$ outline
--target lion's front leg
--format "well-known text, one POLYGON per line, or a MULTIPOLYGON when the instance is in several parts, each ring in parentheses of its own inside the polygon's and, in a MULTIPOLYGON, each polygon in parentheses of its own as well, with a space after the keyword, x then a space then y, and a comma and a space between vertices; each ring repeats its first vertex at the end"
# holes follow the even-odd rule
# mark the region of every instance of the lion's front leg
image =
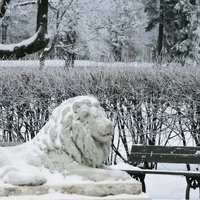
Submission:
POLYGON ((47 179, 40 173, 36 171, 34 171, 31 167, 29 171, 29 166, 26 166, 26 171, 25 171, 22 169, 16 168, 12 166, 6 166, 2 169, 1 170, 1 174, 0 176, 4 183, 6 183, 18 186, 34 186, 41 185, 45 183, 46 183, 47 179))

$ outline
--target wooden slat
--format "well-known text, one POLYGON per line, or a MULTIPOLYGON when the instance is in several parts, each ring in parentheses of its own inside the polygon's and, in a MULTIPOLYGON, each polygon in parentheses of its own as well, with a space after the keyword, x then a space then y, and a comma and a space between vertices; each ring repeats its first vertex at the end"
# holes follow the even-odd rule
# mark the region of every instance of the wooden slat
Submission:
POLYGON ((131 152, 133 153, 137 152, 142 153, 151 152, 158 153, 173 154, 171 153, 178 154, 194 154, 198 152, 199 152, 200 155, 200 149, 199 145, 198 147, 192 147, 186 146, 188 147, 178 146, 147 146, 137 145, 133 145, 132 148, 131 152))
POLYGON ((129 161, 132 162, 150 162, 167 163, 177 163, 194 164, 200 164, 200 155, 198 154, 189 155, 187 154, 160 154, 154 153, 148 154, 138 153, 134 153, 136 154, 131 154, 129 157, 129 161))
POLYGON ((151 162, 170 163, 177 163, 196 164, 200 164, 200 147, 193 147, 173 146, 147 146, 137 145, 133 145, 129 159, 130 162, 151 162))

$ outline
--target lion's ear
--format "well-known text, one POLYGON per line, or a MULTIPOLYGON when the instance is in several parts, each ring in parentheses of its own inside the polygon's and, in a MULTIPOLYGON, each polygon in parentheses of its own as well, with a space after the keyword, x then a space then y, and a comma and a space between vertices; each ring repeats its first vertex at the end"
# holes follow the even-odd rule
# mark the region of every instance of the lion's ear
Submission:
POLYGON ((73 105, 73 109, 74 113, 77 113, 79 108, 80 108, 82 103, 80 102, 75 102, 73 105))
POLYGON ((90 100, 86 99, 85 98, 82 102, 82 104, 84 104, 88 106, 88 107, 92 107, 92 102, 90 100))
POLYGON ((90 100, 86 99, 82 100, 84 101, 79 102, 75 102, 73 106, 73 110, 76 114, 78 112, 79 108, 83 105, 87 105, 88 107, 92 107, 92 104, 90 100))

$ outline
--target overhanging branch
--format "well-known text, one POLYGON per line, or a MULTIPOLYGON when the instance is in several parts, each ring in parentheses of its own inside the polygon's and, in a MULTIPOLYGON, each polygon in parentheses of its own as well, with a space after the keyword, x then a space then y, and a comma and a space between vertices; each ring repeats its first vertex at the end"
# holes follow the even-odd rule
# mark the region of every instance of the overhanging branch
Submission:
POLYGON ((26 56, 27 54, 31 54, 37 52, 42 49, 44 49, 47 45, 49 41, 49 39, 47 36, 46 31, 47 23, 47 19, 46 15, 44 15, 42 21, 38 30, 33 36, 28 39, 23 41, 19 43, 13 44, 0 44, 0 59, 7 59, 11 57, 13 57, 17 59, 26 56))

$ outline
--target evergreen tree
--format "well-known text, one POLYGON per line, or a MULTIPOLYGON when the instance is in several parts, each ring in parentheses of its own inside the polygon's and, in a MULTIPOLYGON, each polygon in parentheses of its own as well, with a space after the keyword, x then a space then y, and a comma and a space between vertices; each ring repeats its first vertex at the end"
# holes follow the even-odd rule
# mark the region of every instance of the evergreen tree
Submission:
POLYGON ((149 31, 159 26, 156 54, 158 56, 164 55, 169 58, 172 59, 178 58, 183 62, 186 58, 190 58, 196 61, 199 61, 200 35, 199 21, 200 11, 198 3, 194 0, 173 0, 175 1, 167 0, 158 0, 156 1, 152 0, 148 0, 145 5, 146 11, 149 17, 149 21, 146 30, 149 31))
POLYGON ((182 36, 182 38, 180 37, 179 41, 176 43, 173 49, 180 55, 182 60, 188 57, 195 61, 200 62, 200 7, 197 2, 198 1, 192 0, 194 1, 184 0, 180 0, 176 5, 175 9, 176 9, 178 13, 180 12, 185 19, 186 24, 185 22, 184 26, 180 29, 180 36, 182 36))

